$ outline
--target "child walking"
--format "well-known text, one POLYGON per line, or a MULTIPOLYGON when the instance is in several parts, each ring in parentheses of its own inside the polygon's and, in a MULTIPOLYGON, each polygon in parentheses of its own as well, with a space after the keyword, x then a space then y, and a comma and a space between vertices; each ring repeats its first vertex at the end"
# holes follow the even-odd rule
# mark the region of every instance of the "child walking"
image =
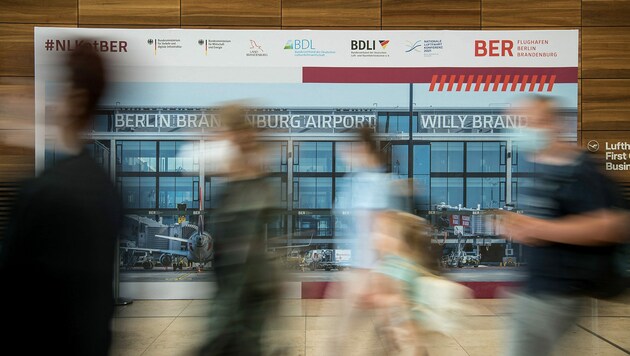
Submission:
POLYGON ((423 276, 436 276, 439 272, 438 256, 437 246, 431 246, 428 224, 421 218, 411 214, 398 211, 386 211, 378 214, 375 223, 374 245, 379 257, 379 262, 371 274, 369 290, 361 301, 363 307, 375 309, 377 326, 388 354, 405 355, 428 355, 426 341, 434 327, 427 324, 431 322, 421 307, 426 304, 425 296, 432 291, 423 291, 421 283, 423 276))

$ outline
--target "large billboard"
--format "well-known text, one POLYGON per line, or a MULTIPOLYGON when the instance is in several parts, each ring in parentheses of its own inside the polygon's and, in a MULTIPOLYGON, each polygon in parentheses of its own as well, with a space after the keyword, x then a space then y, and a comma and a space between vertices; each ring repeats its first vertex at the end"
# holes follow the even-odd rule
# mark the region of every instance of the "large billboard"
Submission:
MULTIPOLYGON (((269 233, 278 238, 275 247, 307 243, 324 248, 346 243, 344 217, 337 214, 350 206, 342 192, 351 182, 352 164, 342 161, 339 152, 349 148, 352 128, 372 127, 389 159, 389 169, 397 178, 411 178, 423 193, 416 206, 418 213, 436 211, 436 207, 479 210, 518 205, 519 188, 532 183, 533 168, 522 158, 515 140, 528 118, 512 110, 522 96, 533 94, 554 96, 559 99, 561 116, 565 124, 561 139, 577 143, 578 31, 325 31, 235 30, 158 30, 35 28, 36 168, 39 172, 54 161, 54 130, 50 129, 63 86, 63 56, 85 41, 108 59, 111 87, 101 102, 88 138, 95 142, 91 149, 118 185, 127 211, 127 226, 123 234, 129 244, 149 252, 136 256, 130 269, 170 265, 177 257, 176 250, 187 250, 186 242, 162 239, 158 236, 177 235, 184 240, 199 235, 194 226, 200 216, 211 214, 222 179, 206 174, 209 163, 199 158, 221 125, 216 111, 223 103, 244 100, 258 110, 247 119, 258 129, 269 150, 266 166, 285 212, 269 233), (185 203, 187 212, 177 210, 185 203)), ((446 218, 444 241, 458 233, 479 235, 480 226, 463 214, 446 218)), ((500 241, 494 235, 487 241, 500 241)))

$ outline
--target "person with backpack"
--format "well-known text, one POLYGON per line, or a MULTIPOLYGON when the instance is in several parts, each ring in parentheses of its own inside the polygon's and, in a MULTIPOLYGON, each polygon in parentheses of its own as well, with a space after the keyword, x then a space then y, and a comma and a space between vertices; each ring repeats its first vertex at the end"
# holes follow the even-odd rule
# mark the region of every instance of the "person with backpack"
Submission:
POLYGON ((519 206, 526 214, 506 213, 503 222, 506 235, 528 247, 525 251, 527 262, 527 276, 523 292, 516 298, 506 355, 514 356, 527 355, 549 355, 558 341, 569 329, 577 319, 586 297, 608 298, 622 293, 627 285, 627 280, 617 258, 629 239, 626 230, 627 215, 624 209, 624 202, 613 181, 601 171, 589 154, 569 143, 559 140, 562 125, 554 98, 542 96, 530 96, 518 106, 523 112, 518 113, 528 117, 528 126, 522 129, 522 137, 517 143, 520 150, 526 153, 529 160, 535 163, 536 171, 533 186, 521 188, 519 206))

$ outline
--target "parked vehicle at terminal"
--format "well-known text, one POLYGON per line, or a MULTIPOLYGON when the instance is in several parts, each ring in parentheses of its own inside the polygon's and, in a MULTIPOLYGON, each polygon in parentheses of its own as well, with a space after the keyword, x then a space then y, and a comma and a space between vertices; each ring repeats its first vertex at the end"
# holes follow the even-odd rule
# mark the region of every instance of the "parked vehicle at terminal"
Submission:
POLYGON ((347 249, 318 249, 316 250, 311 250, 306 253, 303 259, 302 266, 310 269, 311 270, 323 269, 327 271, 334 269, 341 270, 350 266, 351 258, 351 250, 347 249))
POLYGON ((480 263, 481 258, 481 254, 476 251, 465 251, 462 250, 458 251, 452 251, 450 254, 444 255, 442 257, 441 263, 443 267, 456 267, 461 268, 467 266, 478 267, 480 263))

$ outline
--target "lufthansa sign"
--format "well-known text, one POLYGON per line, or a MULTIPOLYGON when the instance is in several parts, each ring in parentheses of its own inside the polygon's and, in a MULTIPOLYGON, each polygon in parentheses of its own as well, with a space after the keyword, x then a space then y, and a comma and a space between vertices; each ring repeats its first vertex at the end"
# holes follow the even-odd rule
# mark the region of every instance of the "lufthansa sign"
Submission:
MULTIPOLYGON (((321 114, 253 114, 246 118, 252 126, 257 128, 280 129, 331 129, 371 127, 376 127, 376 116, 372 114, 333 114, 329 115, 321 114)), ((115 118, 115 128, 120 129, 143 128, 215 128, 222 127, 218 115, 201 113, 191 114, 151 114, 129 113, 116 113, 115 118)))

